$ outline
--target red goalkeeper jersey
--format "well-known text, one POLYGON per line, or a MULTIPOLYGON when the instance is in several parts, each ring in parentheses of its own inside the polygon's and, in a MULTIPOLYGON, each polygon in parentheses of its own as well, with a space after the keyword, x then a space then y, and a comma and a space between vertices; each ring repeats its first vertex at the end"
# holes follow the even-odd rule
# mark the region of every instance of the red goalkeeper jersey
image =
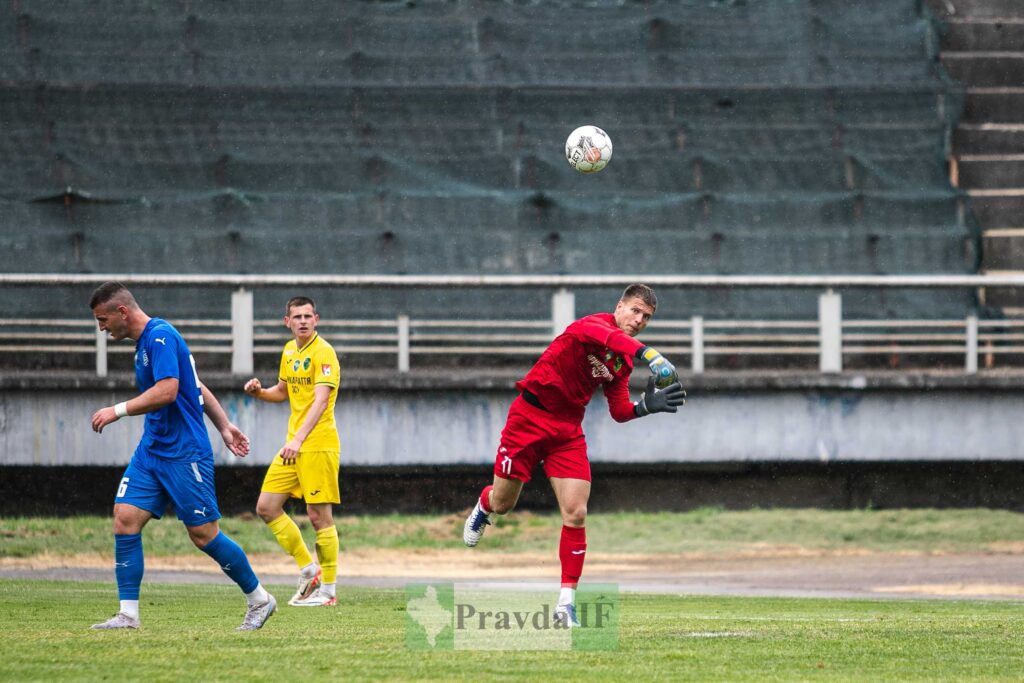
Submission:
POLYGON ((633 366, 633 356, 644 345, 619 329, 611 313, 600 313, 577 320, 552 342, 524 378, 515 385, 518 390, 527 390, 536 396, 547 411, 560 419, 581 423, 587 406, 597 388, 603 387, 612 417, 617 421, 624 422, 635 417, 628 390, 628 382, 633 366))

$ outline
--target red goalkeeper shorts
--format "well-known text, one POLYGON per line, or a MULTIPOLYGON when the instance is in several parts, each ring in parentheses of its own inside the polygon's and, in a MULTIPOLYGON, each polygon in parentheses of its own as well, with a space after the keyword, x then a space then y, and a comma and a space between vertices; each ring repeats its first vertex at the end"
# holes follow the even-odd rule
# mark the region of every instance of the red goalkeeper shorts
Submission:
POLYGON ((580 424, 574 421, 567 421, 527 402, 520 395, 512 402, 501 438, 495 461, 494 473, 498 477, 528 482, 537 464, 543 462, 544 472, 549 477, 571 478, 591 481, 591 473, 585 438, 580 424))

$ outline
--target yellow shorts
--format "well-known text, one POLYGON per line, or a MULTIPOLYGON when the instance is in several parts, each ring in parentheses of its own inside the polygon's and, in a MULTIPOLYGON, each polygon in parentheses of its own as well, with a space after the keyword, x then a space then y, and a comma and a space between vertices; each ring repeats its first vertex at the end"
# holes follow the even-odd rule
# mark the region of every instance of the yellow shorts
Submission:
POLYGON ((307 504, 340 503, 339 480, 339 465, 340 455, 338 451, 311 451, 301 452, 292 465, 285 465, 280 455, 275 456, 267 471, 262 485, 261 492, 289 494, 292 498, 303 498, 307 504))

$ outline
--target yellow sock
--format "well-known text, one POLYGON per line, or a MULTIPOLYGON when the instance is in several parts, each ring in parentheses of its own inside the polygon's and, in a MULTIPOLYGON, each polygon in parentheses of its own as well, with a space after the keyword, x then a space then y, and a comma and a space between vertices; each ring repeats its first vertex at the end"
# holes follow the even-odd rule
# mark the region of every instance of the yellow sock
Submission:
POLYGON ((267 524, 281 547, 294 558, 300 569, 313 562, 312 556, 305 545, 300 530, 293 520, 285 513, 267 524))
POLYGON ((323 572, 322 581, 326 584, 334 584, 336 581, 339 544, 337 528, 333 525, 317 531, 315 547, 319 562, 323 572))

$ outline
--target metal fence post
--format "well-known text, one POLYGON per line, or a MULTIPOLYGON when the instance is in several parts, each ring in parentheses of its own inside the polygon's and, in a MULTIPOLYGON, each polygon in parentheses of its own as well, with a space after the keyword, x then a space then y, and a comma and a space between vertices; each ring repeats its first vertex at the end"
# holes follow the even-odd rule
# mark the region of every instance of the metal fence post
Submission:
POLYGON ((232 350, 231 373, 237 375, 252 375, 254 368, 254 327, 253 296, 251 291, 242 288, 232 293, 231 305, 232 350))
POLYGON ((560 335, 571 323, 575 321, 575 296, 573 292, 561 287, 552 297, 552 329, 554 337, 560 335))
POLYGON ((819 367, 821 373, 842 373, 842 311, 841 296, 829 290, 819 296, 819 367))
POLYGON ((694 374, 700 374, 704 372, 704 325, 702 316, 693 316, 691 319, 691 369, 694 374))
POLYGON ((410 319, 408 315, 402 314, 397 317, 398 355, 398 372, 410 372, 410 319))
POLYGON ((965 372, 968 374, 976 374, 978 371, 978 317, 975 315, 969 315, 966 320, 966 341, 965 372))
POLYGON ((106 377, 108 373, 107 340, 107 332, 100 330, 97 326, 96 331, 96 373, 98 377, 106 377))

